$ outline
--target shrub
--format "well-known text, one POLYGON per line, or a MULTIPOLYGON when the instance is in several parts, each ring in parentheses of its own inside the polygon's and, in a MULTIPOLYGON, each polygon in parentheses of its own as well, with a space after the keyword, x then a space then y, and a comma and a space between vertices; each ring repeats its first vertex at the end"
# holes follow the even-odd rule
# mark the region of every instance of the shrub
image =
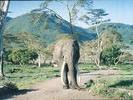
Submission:
POLYGON ((102 64, 109 65, 113 65, 119 60, 119 56, 120 56, 122 52, 120 51, 120 47, 119 47, 115 45, 114 45, 110 47, 105 49, 105 50, 102 51, 100 59, 102 64))
POLYGON ((29 61, 36 59, 38 56, 39 55, 35 52, 27 49, 16 49, 12 50, 12 52, 8 55, 8 59, 12 62, 16 64, 20 64, 21 65, 29 63, 29 61))
POLYGON ((18 90, 17 86, 15 86, 17 85, 11 82, 5 82, 4 84, 4 88, 12 90, 18 90))

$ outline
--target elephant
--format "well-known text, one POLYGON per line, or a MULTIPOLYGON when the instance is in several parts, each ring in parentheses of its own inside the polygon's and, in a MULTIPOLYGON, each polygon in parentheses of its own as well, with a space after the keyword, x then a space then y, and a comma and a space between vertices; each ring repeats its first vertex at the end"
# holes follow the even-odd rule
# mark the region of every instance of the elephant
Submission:
POLYGON ((63 88, 68 89, 70 88, 75 89, 80 89, 80 88, 77 81, 78 77, 77 78, 78 70, 78 66, 77 68, 79 57, 80 59, 80 54, 79 50, 80 50, 78 42, 76 39, 72 38, 68 37, 70 38, 65 38, 64 40, 64 38, 60 40, 54 45, 53 58, 52 62, 55 64, 58 64, 56 65, 61 66, 62 64, 61 71, 61 79, 63 84, 63 88))

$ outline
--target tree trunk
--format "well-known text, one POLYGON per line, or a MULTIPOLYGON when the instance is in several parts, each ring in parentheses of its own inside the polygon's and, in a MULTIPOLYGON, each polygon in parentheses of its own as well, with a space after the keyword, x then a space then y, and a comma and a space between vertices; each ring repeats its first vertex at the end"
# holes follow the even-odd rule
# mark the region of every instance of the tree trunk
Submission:
POLYGON ((96 60, 96 64, 99 68, 100 64, 100 52, 101 54, 100 49, 100 42, 98 29, 98 25, 96 25, 96 31, 98 39, 97 40, 97 49, 96 60))
POLYGON ((38 67, 41 67, 41 54, 39 54, 38 57, 38 67))
POLYGON ((7 0, 5 1, 0 1, 0 77, 3 77, 4 76, 3 67, 3 32, 5 20, 8 10, 9 6, 9 1, 7 0))
POLYGON ((72 23, 72 19, 71 12, 68 5, 67 4, 67 9, 69 13, 69 17, 70 27, 71 34, 74 34, 73 29, 72 23))
POLYGON ((4 77, 3 64, 3 51, 1 49, 0 56, 0 77, 4 77))

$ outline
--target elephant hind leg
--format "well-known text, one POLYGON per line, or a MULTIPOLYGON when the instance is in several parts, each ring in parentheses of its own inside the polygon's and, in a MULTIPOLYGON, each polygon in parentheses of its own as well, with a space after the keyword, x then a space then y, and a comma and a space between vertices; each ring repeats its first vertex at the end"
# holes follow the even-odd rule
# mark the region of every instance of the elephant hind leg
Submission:
POLYGON ((69 71, 70 73, 70 87, 73 89, 80 89, 79 85, 78 87, 77 78, 77 68, 73 67, 71 67, 69 71))
POLYGON ((66 63, 64 62, 63 61, 61 72, 61 79, 63 83, 63 88, 68 89, 69 87, 68 74, 68 67, 66 63))

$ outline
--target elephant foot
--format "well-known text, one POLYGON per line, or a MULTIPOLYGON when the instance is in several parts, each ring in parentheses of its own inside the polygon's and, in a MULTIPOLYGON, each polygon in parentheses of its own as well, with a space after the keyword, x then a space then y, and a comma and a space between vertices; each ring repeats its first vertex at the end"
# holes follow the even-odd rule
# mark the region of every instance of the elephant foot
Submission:
POLYGON ((79 86, 71 85, 70 86, 71 89, 76 89, 80 90, 80 87, 79 86))
POLYGON ((76 84, 73 84, 71 81, 69 85, 71 89, 78 89, 79 91, 80 87, 76 84))
POLYGON ((63 89, 69 89, 69 86, 63 86, 63 89))

